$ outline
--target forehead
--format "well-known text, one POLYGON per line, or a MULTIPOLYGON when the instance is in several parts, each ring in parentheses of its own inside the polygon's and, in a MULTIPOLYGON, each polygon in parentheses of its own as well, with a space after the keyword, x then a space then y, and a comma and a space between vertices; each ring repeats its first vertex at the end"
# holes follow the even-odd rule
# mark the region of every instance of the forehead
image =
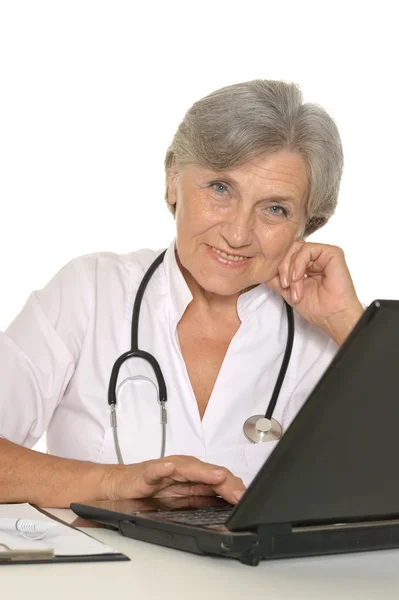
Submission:
POLYGON ((191 177, 202 179, 221 179, 235 187, 242 193, 250 193, 257 196, 267 197, 276 195, 289 198, 300 202, 308 197, 309 180, 306 162, 300 153, 296 152, 281 151, 275 153, 257 157, 239 166, 230 169, 214 171, 197 165, 188 166, 191 177))

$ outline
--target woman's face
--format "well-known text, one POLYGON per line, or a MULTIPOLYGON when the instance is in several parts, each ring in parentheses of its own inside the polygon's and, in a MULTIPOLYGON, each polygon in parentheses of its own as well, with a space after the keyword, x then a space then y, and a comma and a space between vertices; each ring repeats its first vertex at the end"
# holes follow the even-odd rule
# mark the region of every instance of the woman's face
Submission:
POLYGON ((234 295, 250 287, 269 280, 275 276, 279 265, 293 242, 303 230, 305 224, 308 177, 305 161, 299 153, 283 151, 256 158, 238 167, 224 171, 213 171, 191 163, 169 178, 168 201, 176 206, 177 252, 181 264, 206 292, 222 295, 234 295))

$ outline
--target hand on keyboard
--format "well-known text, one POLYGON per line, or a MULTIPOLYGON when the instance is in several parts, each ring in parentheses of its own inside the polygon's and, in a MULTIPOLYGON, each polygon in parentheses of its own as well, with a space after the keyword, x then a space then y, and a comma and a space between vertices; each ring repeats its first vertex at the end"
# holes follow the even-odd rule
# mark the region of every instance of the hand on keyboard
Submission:
POLYGON ((240 478, 234 476, 229 470, 219 466, 203 462, 196 458, 188 456, 170 456, 161 459, 148 461, 132 465, 116 465, 108 470, 107 477, 104 482, 106 498, 112 499, 157 497, 161 498, 172 497, 205 496, 220 496, 232 504, 236 504, 245 490, 245 486, 240 478))

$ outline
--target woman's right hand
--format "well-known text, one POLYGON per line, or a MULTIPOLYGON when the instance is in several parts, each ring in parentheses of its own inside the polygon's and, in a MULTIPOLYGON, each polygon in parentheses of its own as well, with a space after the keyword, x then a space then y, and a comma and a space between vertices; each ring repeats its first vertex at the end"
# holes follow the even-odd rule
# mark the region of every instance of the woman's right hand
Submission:
POLYGON ((232 504, 236 504, 245 490, 245 486, 240 478, 236 477, 226 468, 200 461, 199 459, 189 456, 169 456, 161 459, 146 461, 139 464, 107 466, 103 480, 103 497, 109 500, 156 497, 160 498, 173 497, 202 496, 220 496, 232 504))

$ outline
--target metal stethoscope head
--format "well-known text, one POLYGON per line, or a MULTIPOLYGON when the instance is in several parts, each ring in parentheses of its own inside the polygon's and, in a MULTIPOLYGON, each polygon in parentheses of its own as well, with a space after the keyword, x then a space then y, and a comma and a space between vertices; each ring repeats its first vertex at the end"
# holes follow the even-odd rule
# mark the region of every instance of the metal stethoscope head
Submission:
POLYGON ((243 425, 243 431, 248 440, 254 443, 259 443, 279 440, 282 436, 282 428, 279 422, 272 417, 288 367, 292 351, 294 338, 294 317, 292 307, 287 303, 285 303, 287 316, 288 327, 286 348, 278 377, 268 406, 265 415, 255 415, 248 418, 243 425))
POLYGON ((243 431, 248 440, 254 443, 259 443, 279 440, 282 436, 282 427, 276 419, 268 419, 262 415, 255 415, 248 418, 243 425, 243 431))
MULTIPOLYGON (((144 275, 137 292, 133 309, 131 331, 131 350, 121 355, 115 363, 112 369, 108 390, 108 401, 111 412, 111 426, 113 430, 115 448, 119 464, 123 464, 122 456, 118 439, 116 410, 117 394, 117 382, 120 369, 126 360, 133 358, 140 358, 145 360, 152 366, 157 382, 157 399, 161 409, 162 440, 161 457, 165 455, 167 411, 166 413, 167 391, 165 381, 159 364, 153 355, 138 348, 138 329, 141 304, 144 293, 150 279, 155 271, 162 262, 167 251, 163 251, 155 260, 144 275)), ((278 421, 272 417, 287 370, 292 351, 294 336, 294 321, 293 310, 289 304, 285 302, 288 324, 287 343, 280 371, 268 406, 265 415, 255 415, 247 419, 243 426, 243 431, 247 439, 253 443, 259 443, 279 440, 282 435, 282 428, 278 421)), ((128 377, 129 381, 150 380, 143 376, 128 377)), ((122 386, 124 381, 118 388, 122 386)))

